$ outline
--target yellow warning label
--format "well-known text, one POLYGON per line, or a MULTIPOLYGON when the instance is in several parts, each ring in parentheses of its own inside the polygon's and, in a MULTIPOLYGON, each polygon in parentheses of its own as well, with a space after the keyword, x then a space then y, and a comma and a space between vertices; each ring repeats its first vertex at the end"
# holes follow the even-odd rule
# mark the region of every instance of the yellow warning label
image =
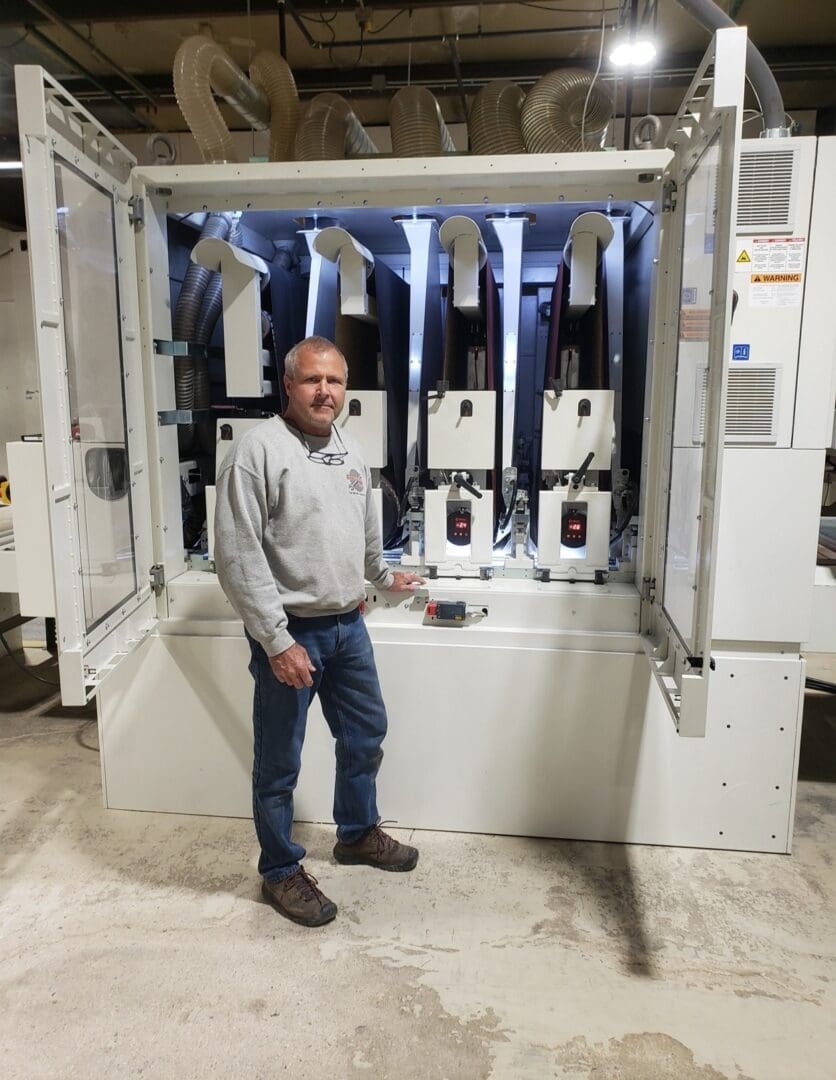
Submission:
POLYGON ((744 248, 740 253, 736 261, 739 264, 746 264, 751 263, 751 259, 747 251, 744 248))
POLYGON ((803 276, 799 273, 756 273, 751 275, 751 284, 796 284, 801 282, 803 276))

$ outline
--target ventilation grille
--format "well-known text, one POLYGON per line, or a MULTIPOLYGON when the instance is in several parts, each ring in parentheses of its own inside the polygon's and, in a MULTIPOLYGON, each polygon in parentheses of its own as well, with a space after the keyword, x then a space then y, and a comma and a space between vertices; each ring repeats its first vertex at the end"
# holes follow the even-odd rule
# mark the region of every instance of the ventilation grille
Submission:
MULTIPOLYGON (((771 366, 753 367, 731 367, 729 377, 726 406, 726 443, 756 443, 771 444, 777 442, 779 369, 771 366)), ((697 370, 697 406, 694 419, 693 442, 699 446, 704 442, 708 368, 702 367, 697 370)))
POLYGON ((796 151, 791 149, 760 152, 742 150, 740 157, 740 178, 738 196, 737 228, 755 231, 768 231, 792 228, 792 202, 794 170, 796 151))

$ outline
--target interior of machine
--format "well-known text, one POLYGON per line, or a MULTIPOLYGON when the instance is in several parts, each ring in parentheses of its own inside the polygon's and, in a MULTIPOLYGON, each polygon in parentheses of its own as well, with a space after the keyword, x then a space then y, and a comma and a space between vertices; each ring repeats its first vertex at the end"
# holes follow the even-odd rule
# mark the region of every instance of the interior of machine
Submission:
POLYGON ((504 576, 603 583, 634 580, 653 263, 659 241, 655 203, 611 200, 599 204, 557 201, 534 205, 341 208, 338 217, 314 216, 310 210, 254 210, 210 216, 204 211, 168 217, 169 269, 175 340, 191 252, 212 217, 226 219, 225 240, 263 261, 270 275, 260 274, 261 395, 230 394, 227 353, 237 351, 224 327, 223 274, 212 270, 200 300, 189 356, 174 357, 178 408, 191 411, 178 425, 185 551, 193 567, 211 565, 211 500, 207 503, 221 454, 241 429, 240 424, 283 412, 284 355, 310 332, 334 339, 348 363, 348 389, 343 424, 369 454, 387 558, 427 569, 431 576, 504 576), (361 298, 346 298, 349 254, 366 271, 361 298), (410 222, 418 230, 430 254, 418 282, 410 222), (521 259, 510 257, 500 238, 504 221, 521 237, 521 259), (320 256, 328 236, 342 237, 340 229, 355 243, 332 258, 320 256), (584 214, 597 238, 572 237, 572 228, 584 214), (519 324, 506 306, 518 294, 519 324))

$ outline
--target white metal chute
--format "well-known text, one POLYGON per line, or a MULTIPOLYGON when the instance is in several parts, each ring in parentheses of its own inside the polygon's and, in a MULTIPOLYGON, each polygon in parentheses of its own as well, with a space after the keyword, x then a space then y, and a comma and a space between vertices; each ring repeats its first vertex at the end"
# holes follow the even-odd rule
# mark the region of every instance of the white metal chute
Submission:
POLYGON ((469 318, 476 318, 480 313, 479 297, 479 273, 487 261, 487 251, 479 228, 475 221, 465 215, 456 215, 447 219, 439 228, 439 239, 451 262, 454 306, 469 318))
POLYGON ((340 277, 340 310, 343 315, 350 315, 365 321, 376 322, 374 299, 368 296, 367 281, 374 269, 374 255, 345 229, 333 225, 317 232, 313 240, 313 250, 323 258, 337 266, 340 277))
POLYGON ((598 212, 585 212, 573 221, 564 249, 563 259, 570 272, 568 315, 576 319, 586 313, 596 303, 596 285, 597 269, 602 255, 614 237, 613 225, 607 216, 598 212))

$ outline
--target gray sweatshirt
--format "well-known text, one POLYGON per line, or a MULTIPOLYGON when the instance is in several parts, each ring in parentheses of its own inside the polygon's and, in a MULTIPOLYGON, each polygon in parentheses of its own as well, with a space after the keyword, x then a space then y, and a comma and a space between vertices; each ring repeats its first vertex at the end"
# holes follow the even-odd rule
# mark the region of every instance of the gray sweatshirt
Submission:
POLYGON ((221 586, 250 634, 272 657, 295 644, 287 628, 287 613, 303 617, 342 614, 354 609, 364 597, 366 579, 379 588, 388 588, 394 579, 382 556, 380 528, 371 493, 371 475, 351 437, 333 431, 328 438, 304 435, 281 418, 271 418, 246 432, 225 459, 216 480, 215 542, 214 557, 221 586), (346 454, 343 464, 324 464, 321 454, 346 454))

